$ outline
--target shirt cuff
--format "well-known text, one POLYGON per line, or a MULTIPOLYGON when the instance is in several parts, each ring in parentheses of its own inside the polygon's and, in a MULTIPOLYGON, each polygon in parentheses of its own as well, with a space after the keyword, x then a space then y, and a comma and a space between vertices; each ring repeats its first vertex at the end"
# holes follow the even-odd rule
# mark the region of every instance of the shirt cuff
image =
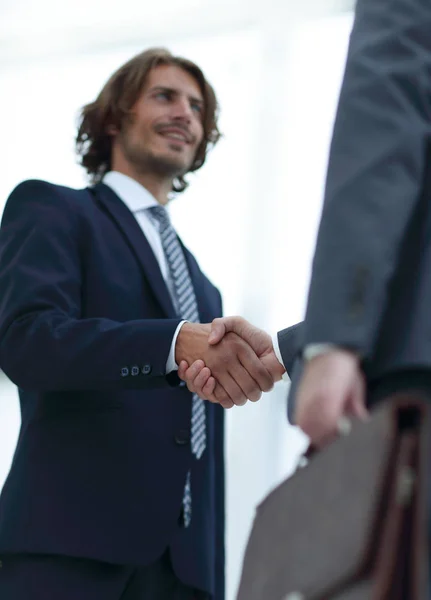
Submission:
POLYGON ((182 327, 182 326, 188 321, 184 320, 180 322, 175 331, 166 365, 166 374, 179 370, 175 360, 175 355, 176 343, 178 335, 182 327))
POLYGON ((303 351, 303 357, 305 361, 309 361, 316 357, 321 355, 326 354, 338 348, 338 346, 334 344, 328 343, 316 343, 314 344, 310 344, 305 347, 303 351))
MULTIPOLYGON (((280 350, 279 345, 278 338, 278 334, 276 334, 272 336, 272 341, 275 355, 278 360, 283 367, 285 368, 285 367, 280 350)), ((286 370, 282 377, 282 381, 290 382, 290 378, 286 370)))

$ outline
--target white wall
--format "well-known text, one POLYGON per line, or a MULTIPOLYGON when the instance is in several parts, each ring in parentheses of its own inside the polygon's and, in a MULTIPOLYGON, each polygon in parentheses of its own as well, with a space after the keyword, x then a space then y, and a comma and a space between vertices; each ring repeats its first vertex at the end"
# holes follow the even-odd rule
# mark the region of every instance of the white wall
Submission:
MULTIPOLYGON (((226 314, 241 314, 271 332, 300 320, 304 310, 312 253, 321 204, 328 146, 352 17, 348 16, 297 23, 293 21, 290 27, 272 17, 263 24, 214 35, 163 41, 168 47, 199 62, 218 92, 222 108, 221 127, 226 135, 201 171, 192 177, 191 188, 171 206, 174 222, 187 245, 195 252, 204 270, 223 291, 226 314)), ((35 62, 30 59, 0 70, 0 108, 3 118, 1 154, 0 205, 17 182, 34 177, 79 187, 85 182, 73 156, 74 115, 80 106, 93 98, 109 74, 145 44, 35 62)), ((292 469, 305 440, 286 420, 287 384, 280 384, 259 403, 228 412, 227 453, 228 457, 227 518, 228 600, 232 599, 238 583, 241 561, 256 503, 292 469)), ((13 387, 0 383, 0 487, 8 468, 16 439, 19 415, 13 387)))

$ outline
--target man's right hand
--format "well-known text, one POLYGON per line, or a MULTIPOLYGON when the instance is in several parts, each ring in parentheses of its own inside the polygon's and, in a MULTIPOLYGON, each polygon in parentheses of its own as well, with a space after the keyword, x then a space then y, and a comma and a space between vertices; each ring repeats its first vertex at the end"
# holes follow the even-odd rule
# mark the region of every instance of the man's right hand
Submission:
POLYGON ((221 339, 209 345, 209 336, 211 332, 211 324, 184 323, 178 335, 175 351, 175 361, 180 365, 179 376, 184 370, 184 365, 193 365, 202 380, 206 377, 207 384, 211 374, 211 393, 206 395, 201 390, 193 389, 196 393, 202 392, 204 398, 219 403, 226 408, 231 408, 234 404, 241 405, 248 400, 256 401, 260 399, 262 391, 268 391, 273 388, 274 380, 273 375, 257 354, 253 347, 233 331, 229 332, 224 331, 221 339))
MULTIPOLYGON (((253 367, 249 361, 248 366, 241 361, 251 377, 259 384, 253 369, 257 368, 256 357, 269 375, 271 379, 271 386, 267 388, 260 387, 259 391, 269 391, 275 381, 280 380, 285 370, 276 357, 274 351, 271 338, 266 332, 255 327, 241 317, 216 318, 212 323, 209 341, 213 348, 221 350, 226 343, 234 340, 239 343, 238 336, 248 347, 248 353, 252 348, 253 367)), ((185 359, 177 360, 179 367, 179 376, 187 383, 189 390, 197 393, 200 397, 215 402, 222 392, 220 388, 224 386, 220 380, 219 375, 201 355, 199 361, 193 361, 185 359)), ((222 390, 230 397, 223 399, 236 404, 245 403, 244 396, 238 403, 236 391, 230 387, 233 396, 226 390, 222 390)), ((256 396, 247 396, 251 400, 259 400, 261 393, 256 396)), ((233 379, 235 380, 235 374, 230 370, 233 379)), ((239 374, 244 371, 235 371, 239 374)))
POLYGON ((296 424, 306 433, 314 447, 321 448, 335 439, 338 435, 337 430, 342 417, 365 419, 369 418, 366 406, 366 385, 365 378, 361 370, 359 356, 353 352, 342 348, 335 348, 325 353, 315 357, 306 362, 296 396, 295 419, 296 424))
POLYGON ((271 336, 263 330, 253 325, 241 316, 232 316, 214 319, 211 326, 211 332, 209 338, 210 345, 216 345, 230 332, 237 334, 251 346, 264 365, 272 375, 274 382, 280 380, 285 372, 285 367, 280 363, 275 354, 271 336))

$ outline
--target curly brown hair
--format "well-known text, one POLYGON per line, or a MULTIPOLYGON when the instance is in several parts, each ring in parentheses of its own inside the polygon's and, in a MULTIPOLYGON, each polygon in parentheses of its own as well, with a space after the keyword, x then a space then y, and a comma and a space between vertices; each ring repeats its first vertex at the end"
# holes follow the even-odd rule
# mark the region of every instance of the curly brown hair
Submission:
MULTIPOLYGON (((95 101, 84 106, 80 111, 76 141, 76 151, 80 158, 80 164, 86 169, 91 183, 98 183, 111 168, 112 137, 108 132, 108 127, 113 125, 120 130, 124 120, 139 97, 146 82, 147 77, 151 69, 163 65, 176 66, 190 73, 198 83, 204 99, 203 128, 204 136, 196 154, 195 159, 188 172, 197 171, 204 163, 208 152, 217 142, 221 136, 218 126, 219 107, 214 91, 199 67, 190 60, 173 55, 165 48, 151 48, 137 55, 122 66, 110 77, 95 101)), ((183 176, 178 176, 173 183, 173 192, 183 192, 188 185, 183 176)))

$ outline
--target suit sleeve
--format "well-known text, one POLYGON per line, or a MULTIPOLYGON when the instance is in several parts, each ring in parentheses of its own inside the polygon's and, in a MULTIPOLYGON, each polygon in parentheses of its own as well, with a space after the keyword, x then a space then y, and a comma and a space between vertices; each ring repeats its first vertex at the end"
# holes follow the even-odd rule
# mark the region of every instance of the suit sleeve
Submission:
POLYGON ((278 332, 277 335, 280 352, 284 366, 290 378, 292 377, 292 373, 295 362, 301 355, 302 341, 302 337, 304 324, 301 322, 296 324, 278 332))
POLYGON ((419 206, 430 162, 431 96, 431 3, 427 0, 358 0, 355 22, 352 33, 329 159, 325 198, 313 265, 303 340, 303 344, 329 342, 357 350, 365 357, 372 352, 382 315, 386 306, 388 285, 395 271, 402 244, 411 220, 419 206))
POLYGON ((173 335, 180 320, 141 320, 118 322, 105 318, 82 318, 83 274, 85 270, 84 215, 61 195, 55 186, 35 181, 23 183, 14 190, 6 205, 0 230, 0 366, 12 381, 24 389, 35 391, 126 389, 131 388, 151 388, 169 386, 169 378, 165 377, 166 361, 173 335))

